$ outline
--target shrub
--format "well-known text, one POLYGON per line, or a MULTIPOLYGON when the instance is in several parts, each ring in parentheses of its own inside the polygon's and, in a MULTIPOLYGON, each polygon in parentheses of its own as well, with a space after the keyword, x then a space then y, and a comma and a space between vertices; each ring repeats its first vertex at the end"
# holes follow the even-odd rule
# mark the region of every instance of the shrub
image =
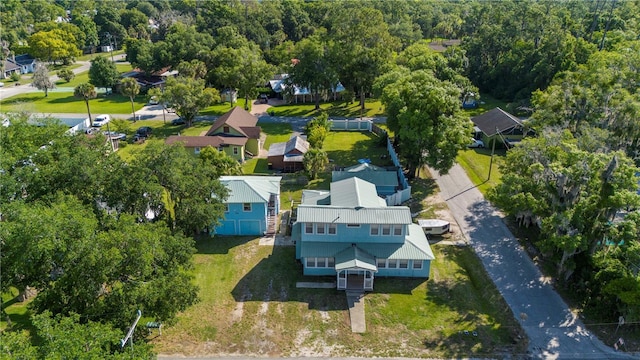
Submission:
POLYGON ((13 72, 10 77, 11 80, 16 82, 20 80, 22 75, 17 72, 13 72))
POLYGON ((72 70, 68 69, 62 69, 57 72, 58 77, 66 81, 67 83, 71 81, 75 76, 75 75, 72 70))

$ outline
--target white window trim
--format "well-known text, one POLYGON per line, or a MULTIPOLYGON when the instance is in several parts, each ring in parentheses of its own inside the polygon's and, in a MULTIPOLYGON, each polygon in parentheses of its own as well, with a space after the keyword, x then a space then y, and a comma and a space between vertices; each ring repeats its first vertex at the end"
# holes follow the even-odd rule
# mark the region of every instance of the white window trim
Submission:
POLYGON ((329 223, 327 229, 327 234, 330 235, 337 235, 337 224, 333 223, 329 223), (331 231, 332 227, 334 230, 334 232, 332 234, 331 231))
POLYGON ((373 236, 380 236, 381 234, 381 230, 379 225, 375 224, 371 224, 370 227, 370 235, 373 236), (376 232, 374 235, 374 230, 376 230, 376 232))
POLYGON ((395 224, 397 225, 393 225, 392 230, 392 234, 395 236, 402 236, 403 234, 403 225, 395 224), (396 230, 400 230, 400 233, 398 234, 396 234, 396 230))
POLYGON ((412 270, 422 270, 423 268, 423 261, 421 260, 412 260, 412 270), (417 263, 419 266, 420 267, 416 267, 417 263))
POLYGON ((305 266, 308 268, 332 268, 335 266, 335 259, 331 257, 309 257, 305 259, 305 266), (333 263, 334 265, 330 265, 333 263))
POLYGON ((313 234, 314 228, 313 223, 305 223, 305 234, 313 234), (309 229, 308 225, 312 226, 310 227, 310 231, 308 231, 309 229))
POLYGON ((326 227, 326 223, 316 223, 316 227, 315 225, 316 230, 316 234, 321 235, 325 235, 327 232, 326 227), (321 230, 323 232, 320 232, 320 228, 321 230))
POLYGON ((251 212, 252 210, 252 204, 250 203, 243 203, 243 212, 251 212), (247 204, 249 205, 249 209, 247 210, 245 206, 247 204))
POLYGON ((392 225, 390 224, 381 224, 379 228, 379 234, 382 236, 390 236, 392 233, 392 225), (384 233, 385 227, 388 227, 388 234, 386 234, 384 233))
POLYGON ((224 212, 227 213, 229 212, 229 205, 230 204, 226 203, 224 204, 225 208, 224 212))

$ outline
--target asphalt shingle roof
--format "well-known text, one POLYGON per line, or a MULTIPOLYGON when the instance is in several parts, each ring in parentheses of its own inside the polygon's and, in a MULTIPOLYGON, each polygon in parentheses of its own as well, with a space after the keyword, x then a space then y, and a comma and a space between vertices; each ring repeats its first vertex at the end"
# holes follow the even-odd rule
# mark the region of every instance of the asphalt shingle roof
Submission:
POLYGON ((492 136, 500 132, 505 132, 517 126, 523 126, 521 120, 498 107, 497 107, 489 111, 471 118, 471 121, 487 136, 492 136))

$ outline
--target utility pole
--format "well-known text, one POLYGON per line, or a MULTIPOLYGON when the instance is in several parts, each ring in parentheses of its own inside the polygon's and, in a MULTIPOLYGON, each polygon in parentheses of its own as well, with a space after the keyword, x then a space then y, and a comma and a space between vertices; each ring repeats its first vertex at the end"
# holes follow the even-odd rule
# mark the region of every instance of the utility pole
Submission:
POLYGON ((112 36, 109 32, 106 32, 105 35, 108 39, 109 41, 109 45, 111 56, 112 62, 115 62, 114 59, 113 51, 112 36))
POLYGON ((490 160, 490 166, 487 181, 489 181, 491 176, 492 166, 495 150, 495 145, 497 138, 496 140, 495 135, 498 135, 499 131, 497 127, 496 128, 496 134, 494 135, 494 139, 492 139, 492 148, 490 160))

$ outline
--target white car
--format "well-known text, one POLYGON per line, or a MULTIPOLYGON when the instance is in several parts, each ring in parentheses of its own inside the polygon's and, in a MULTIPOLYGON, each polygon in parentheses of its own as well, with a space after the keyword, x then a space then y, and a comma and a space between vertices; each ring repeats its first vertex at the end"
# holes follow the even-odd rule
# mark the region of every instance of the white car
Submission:
POLYGON ((101 127, 107 123, 111 120, 110 116, 105 114, 97 116, 93 122, 93 127, 101 127))
POLYGON ((471 142, 469 145, 466 145, 470 148, 484 148, 484 143, 482 140, 474 139, 472 137, 471 142))

